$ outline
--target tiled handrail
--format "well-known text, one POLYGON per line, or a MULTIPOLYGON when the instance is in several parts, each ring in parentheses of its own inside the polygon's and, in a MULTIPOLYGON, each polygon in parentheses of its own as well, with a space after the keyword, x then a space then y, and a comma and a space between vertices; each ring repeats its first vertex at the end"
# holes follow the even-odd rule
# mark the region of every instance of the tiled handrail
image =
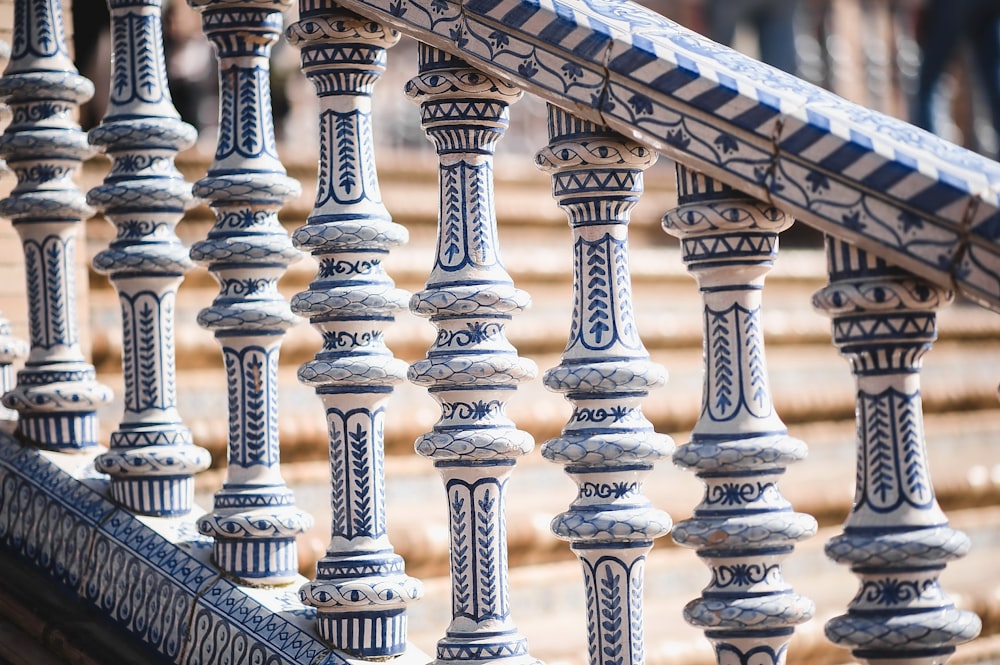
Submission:
POLYGON ((869 110, 713 42, 636 4, 611 0, 434 1, 408 0, 344 0, 340 5, 393 26, 405 34, 453 54, 579 116, 638 139, 686 165, 793 214, 800 221, 856 245, 996 310, 1000 304, 1000 165, 903 122, 869 110))

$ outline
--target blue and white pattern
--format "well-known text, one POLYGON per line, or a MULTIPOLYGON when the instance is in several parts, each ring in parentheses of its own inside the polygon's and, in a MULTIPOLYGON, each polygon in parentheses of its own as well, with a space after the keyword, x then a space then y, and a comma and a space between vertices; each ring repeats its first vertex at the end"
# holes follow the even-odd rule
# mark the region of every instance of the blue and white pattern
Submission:
POLYGON ((810 516, 794 512, 776 485, 786 466, 805 457, 805 444, 790 437, 774 409, 767 378, 760 310, 764 280, 777 254, 777 234, 791 225, 791 219, 772 206, 755 200, 678 164, 678 207, 664 217, 663 229, 681 239, 683 259, 699 285, 704 302, 704 347, 705 379, 701 413, 692 433, 692 441, 674 451, 674 462, 695 471, 705 483, 705 495, 689 519, 676 524, 672 537, 679 544, 695 548, 712 571, 711 583, 683 609, 687 622, 703 628, 714 645, 719 663, 782 663, 794 626, 811 618, 814 604, 793 591, 782 577, 781 563, 798 541, 816 533, 816 521, 810 516))
POLYGON ((860 589, 848 607, 849 613, 827 622, 826 635, 835 643, 851 647, 855 658, 868 662, 942 663, 955 649, 956 644, 975 638, 982 626, 976 614, 956 608, 939 585, 938 577, 947 562, 963 556, 969 549, 969 539, 950 527, 934 496, 925 451, 919 371, 922 358, 936 337, 935 310, 950 303, 952 294, 845 243, 831 239, 826 243, 831 283, 813 297, 816 307, 833 317, 834 342, 851 363, 857 382, 857 482, 853 507, 841 535, 827 543, 827 554, 837 562, 851 566, 860 579, 860 589))
POLYGON ((550 105, 548 113, 550 144, 536 155, 537 166, 552 174, 554 196, 568 215, 573 233, 574 308, 569 338, 560 366, 545 373, 545 384, 552 390, 564 392, 575 408, 561 436, 545 443, 541 451, 548 460, 563 464, 579 488, 576 501, 550 525, 558 537, 569 540, 583 567, 586 592, 590 662, 595 665, 638 665, 644 662, 642 572, 654 539, 669 532, 672 523, 666 513, 653 509, 642 493, 642 481, 656 461, 666 458, 674 448, 671 438, 655 432, 638 404, 648 391, 665 383, 666 371, 650 362, 635 325, 628 260, 627 227, 632 209, 642 191, 642 171, 655 161, 655 155, 647 148, 550 105))
POLYGON ((276 154, 268 77, 270 52, 280 33, 284 3, 234 0, 196 0, 190 4, 202 12, 204 31, 215 47, 220 66, 220 128, 215 158, 206 176, 195 183, 194 194, 209 201, 217 220, 207 238, 191 247, 191 259, 205 264, 220 283, 220 293, 211 306, 199 312, 198 324, 214 332, 222 348, 227 377, 229 424, 227 477, 222 489, 216 493, 214 511, 197 520, 200 533, 214 538, 215 562, 228 574, 251 585, 289 584, 297 578, 296 536, 312 526, 312 518, 295 507, 293 495, 280 476, 277 378, 279 347, 285 331, 298 321, 276 287, 288 264, 300 258, 276 216, 283 202, 299 193, 298 183, 288 177, 276 154))
POLYGON ((385 402, 406 373, 406 363, 394 358, 383 342, 383 329, 406 304, 410 294, 396 288, 382 266, 390 248, 406 242, 407 230, 391 221, 381 201, 376 173, 372 129, 372 90, 385 65, 386 49, 398 42, 399 34, 372 21, 314 0, 301 0, 298 21, 287 30, 290 41, 301 48, 303 71, 313 83, 320 100, 320 168, 315 206, 306 226, 295 231, 293 242, 316 257, 320 269, 309 289, 292 300, 293 311, 310 319, 325 341, 314 360, 300 367, 299 380, 315 388, 326 409, 331 463, 331 540, 326 555, 317 564, 316 578, 300 590, 302 602, 317 609, 317 631, 330 645, 360 658, 381 658, 398 655, 406 651, 407 604, 422 595, 421 583, 405 574, 403 560, 388 543, 385 498, 384 439, 385 402))
POLYGON ((96 381, 94 368, 84 358, 79 343, 75 283, 75 240, 80 220, 93 213, 71 179, 74 172, 91 152, 84 134, 72 120, 77 105, 93 96, 93 85, 77 73, 66 51, 60 3, 46 0, 21 0, 15 3, 14 37, 11 60, 0 82, 0 95, 10 107, 13 118, 0 141, 0 153, 19 180, 10 197, 0 201, 0 215, 12 219, 23 243, 28 298, 31 353, 23 369, 18 374, 18 386, 3 396, 3 405, 20 413, 17 430, 21 436, 39 446, 54 449, 83 449, 98 445, 96 410, 112 399, 110 390, 96 381))
POLYGON ((781 206, 806 223, 881 254, 945 286, 954 281, 964 295, 1000 310, 1000 253, 996 241, 1000 221, 1000 165, 897 120, 850 103, 812 85, 717 44, 639 5, 609 0, 471 0, 466 2, 403 0, 344 0, 343 6, 389 24, 414 37, 456 55, 582 117, 631 136, 732 187, 781 206))
POLYGON ((517 457, 528 453, 535 445, 529 433, 518 430, 506 414, 506 401, 520 383, 535 376, 535 364, 520 358, 505 336, 505 323, 529 304, 527 294, 515 288, 501 261, 493 202, 493 149, 507 127, 508 108, 522 93, 503 81, 488 75, 441 51, 420 44, 420 71, 406 86, 407 95, 420 104, 423 128, 439 153, 439 223, 435 263, 425 289, 412 297, 409 308, 416 314, 431 318, 439 333, 425 360, 410 365, 408 379, 427 388, 441 406, 441 416, 431 432, 418 438, 416 452, 433 460, 444 480, 448 500, 451 537, 450 559, 453 618, 445 637, 438 642, 437 662, 461 660, 477 662, 498 661, 520 665, 538 662, 529 655, 526 641, 511 622, 507 574, 506 487, 517 457))
POLYGON ((125 386, 125 413, 118 430, 111 437, 111 451, 96 458, 97 469, 112 476, 111 491, 116 501, 136 512, 160 516, 185 514, 191 510, 193 499, 193 474, 210 466, 209 452, 194 446, 190 431, 184 426, 177 410, 174 304, 183 273, 194 267, 173 229, 192 200, 191 188, 173 165, 174 153, 194 143, 195 129, 181 121, 169 98, 162 44, 161 7, 157 0, 118 0, 112 3, 113 71, 107 114, 100 126, 90 131, 90 143, 100 146, 112 160, 112 167, 103 184, 89 191, 88 202, 100 211, 117 227, 117 238, 93 260, 95 269, 108 274, 119 295, 122 315, 122 369, 125 386))
POLYGON ((7 435, 0 434, 0 544, 9 552, 43 572, 45 576, 150 647, 151 656, 167 662, 212 665, 227 663, 262 662, 284 665, 346 664, 346 660, 312 634, 312 608, 302 606, 291 589, 258 590, 242 587, 221 576, 211 562, 211 541, 197 534, 190 522, 182 519, 142 520, 111 502, 106 482, 92 478, 93 455, 54 455, 21 446, 7 435))

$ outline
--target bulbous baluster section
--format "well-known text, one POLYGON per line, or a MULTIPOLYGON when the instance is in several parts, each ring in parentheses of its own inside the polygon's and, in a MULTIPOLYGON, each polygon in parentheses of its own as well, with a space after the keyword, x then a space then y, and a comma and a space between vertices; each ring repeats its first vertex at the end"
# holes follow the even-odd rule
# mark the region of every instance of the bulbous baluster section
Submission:
POLYGON ((767 377, 762 326, 762 292, 765 278, 777 255, 778 234, 793 222, 777 209, 678 165, 678 208, 664 216, 664 230, 680 238, 683 258, 699 285, 704 300, 704 384, 702 408, 690 442, 676 449, 674 462, 695 472, 705 483, 706 493, 690 519, 677 523, 672 534, 676 543, 694 548, 711 569, 713 578, 700 597, 684 607, 686 621, 703 629, 715 647, 718 663, 783 663, 794 626, 812 617, 813 603, 793 591, 782 575, 781 564, 797 542, 816 533, 815 519, 794 511, 777 486, 786 465, 804 458, 807 450, 801 441, 790 438, 773 405, 767 377))
POLYGON ((851 648, 855 659, 872 664, 932 665, 946 662, 956 644, 975 638, 981 627, 976 614, 956 608, 940 586, 938 578, 947 562, 963 556, 970 548, 967 536, 951 528, 937 503, 930 478, 924 436, 919 373, 923 357, 936 338, 935 310, 950 303, 952 294, 848 244, 828 238, 827 244, 830 284, 814 296, 814 305, 833 318, 833 342, 850 361, 857 383, 857 482, 853 505, 842 534, 826 544, 828 557, 851 568, 860 579, 859 591, 849 605, 847 614, 827 622, 826 633, 833 642, 851 648))
POLYGON ((169 95, 162 45, 161 3, 157 0, 110 0, 114 68, 107 112, 100 126, 89 132, 90 143, 100 146, 113 162, 103 184, 89 191, 88 202, 103 213, 118 231, 114 241, 94 258, 95 270, 108 274, 119 295, 123 327, 122 369, 125 386, 125 413, 117 431, 111 435, 111 450, 95 459, 97 469, 111 476, 111 494, 115 500, 135 512, 162 516, 187 514, 193 504, 193 474, 210 466, 209 452, 196 446, 177 409, 174 316, 176 294, 184 273, 193 267, 186 250, 173 229, 192 200, 191 188, 174 166, 175 152, 192 144, 197 136, 193 127, 181 121, 169 95))
POLYGON ((439 333, 426 358, 410 366, 408 379, 425 387, 441 405, 442 414, 432 431, 416 440, 416 452, 433 460, 444 481, 448 500, 451 537, 452 620, 445 637, 437 644, 437 661, 533 663, 524 638, 517 631, 510 617, 506 523, 505 519, 507 483, 517 457, 528 453, 534 445, 530 434, 519 430, 506 414, 506 403, 520 383, 535 376, 535 364, 520 358, 506 337, 506 322, 529 305, 528 295, 515 288, 502 264, 498 244, 493 195, 493 150, 508 125, 508 105, 520 97, 520 91, 503 81, 469 67, 465 62, 421 43, 419 75, 407 83, 407 94, 420 105, 423 128, 437 149, 440 159, 439 177, 440 207, 435 263, 425 289, 412 297, 410 310, 431 319, 439 333))
POLYGON ((17 375, 17 386, 3 397, 3 405, 19 413, 17 433, 31 444, 64 452, 85 449, 98 445, 97 409, 111 400, 111 390, 96 381, 95 368, 84 359, 80 343, 76 303, 76 239, 81 220, 93 214, 72 179, 82 160, 93 154, 85 135, 72 119, 79 104, 93 96, 93 85, 76 71, 66 49, 60 3, 53 0, 15 0, 12 57, 0 81, 0 96, 10 107, 12 119, 0 140, 0 155, 19 180, 8 198, 0 202, 0 215, 11 219, 20 237, 24 251, 31 350, 24 367, 17 375))
POLYGON ((316 358, 299 368, 300 381, 315 388, 325 407, 328 422, 332 497, 331 541, 325 556, 317 563, 316 578, 299 590, 303 603, 317 608, 317 627, 321 637, 334 647, 365 659, 398 655, 406 649, 406 605, 421 595, 421 583, 405 574, 403 558, 394 552, 387 535, 383 436, 386 401, 406 373, 406 364, 395 358, 383 342, 383 330, 406 305, 410 294, 397 288, 382 266, 391 248, 407 242, 407 229, 393 223, 381 200, 375 166, 372 121, 372 88, 385 69, 386 49, 399 41, 398 32, 338 8, 327 0, 300 0, 298 21, 287 30, 290 42, 302 49, 302 71, 312 81, 320 101, 320 160, 316 203, 306 225, 293 233, 294 244, 316 257, 320 270, 308 290, 293 298, 292 310, 310 319, 325 341, 316 358))
POLYGON ((632 210, 642 191, 642 174, 657 158, 648 148, 550 105, 548 111, 550 144, 536 155, 537 166, 552 174, 553 195, 567 214, 573 235, 573 313, 569 339, 560 366, 545 372, 545 386, 565 394, 575 409, 561 436, 545 443, 541 454, 551 461, 562 464, 580 489, 569 510, 553 519, 552 531, 569 542, 582 564, 586 590, 589 657, 592 665, 639 665, 644 662, 643 617, 643 578, 646 558, 654 539, 669 532, 672 522, 667 514, 654 508, 642 492, 642 482, 657 461, 669 455, 674 445, 668 436, 656 433, 639 405, 650 389, 665 384, 666 371, 650 362, 635 325, 628 260, 627 228, 632 210))
POLYGON ((253 586, 290 583, 297 575, 296 536, 311 527, 312 519, 296 508, 292 492, 281 478, 278 430, 278 356, 284 332, 298 321, 277 289, 277 282, 290 263, 301 258, 276 216, 283 202, 299 194, 299 184, 287 176, 277 154, 270 103, 269 60, 271 49, 281 32, 283 3, 279 0, 192 0, 192 5, 202 13, 203 27, 219 58, 220 102, 219 136, 214 160, 206 176, 195 183, 194 194, 209 201, 217 219, 207 238, 191 247, 191 258, 206 265, 221 285, 218 297, 198 315, 199 325, 214 332, 221 346, 227 374, 229 403, 228 468, 224 486, 214 496, 214 511, 198 520, 200 533, 214 538, 215 562, 227 573, 253 586))

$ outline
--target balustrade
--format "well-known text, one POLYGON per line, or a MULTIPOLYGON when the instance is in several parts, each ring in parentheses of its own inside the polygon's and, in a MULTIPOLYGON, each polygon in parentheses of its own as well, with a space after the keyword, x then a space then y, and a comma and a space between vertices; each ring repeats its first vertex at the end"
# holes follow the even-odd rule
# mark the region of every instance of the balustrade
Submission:
MULTIPOLYGON (((5 394, 15 387, 15 364, 22 361, 27 355, 29 348, 26 342, 14 336, 10 321, 0 311, 0 395, 5 394)), ((0 430, 10 433, 15 431, 17 424, 17 412, 0 404, 0 430)), ((0 105, 0 128, 6 127, 11 119, 11 110, 5 103, 0 105)), ((4 66, 8 63, 10 56, 10 46, 5 42, 0 41, 0 66, 4 66)), ((6 176, 10 172, 5 163, 0 163, 0 177, 6 176)))
MULTIPOLYGON (((292 615, 332 648, 357 659, 385 660, 408 652, 409 609, 424 591, 389 541, 383 433, 394 388, 406 378, 428 391, 441 407, 433 429, 415 441, 442 478, 448 510, 451 614, 435 663, 538 663, 513 621, 507 556, 507 488, 518 459, 532 451, 533 435, 518 428, 506 408, 518 387, 536 375, 506 336, 512 318, 530 305, 501 262, 493 186, 494 152, 522 90, 442 48, 440 35, 419 45, 419 71, 405 93, 419 106, 422 127, 438 154, 438 216, 434 257, 424 288, 411 297, 385 269, 391 251, 408 241, 407 228, 395 223, 383 202, 374 161, 374 91, 410 1, 394 4, 386 23, 362 17, 329 0, 300 0, 298 19, 286 32, 319 99, 318 192, 306 223, 289 238, 277 216, 283 205, 299 193, 278 157, 269 98, 269 60, 287 0, 190 0, 218 56, 221 108, 215 155, 206 175, 191 188, 174 165, 176 153, 196 138, 169 100, 161 41, 160 0, 111 0, 114 59, 110 105, 89 142, 102 148, 113 164, 88 199, 116 227, 117 235, 93 265, 116 286, 123 319, 124 414, 108 451, 97 454, 96 408, 110 398, 82 356, 74 308, 74 231, 91 211, 70 178, 91 149, 70 116, 91 91, 66 54, 58 6, 52 0, 17 0, 12 60, 0 82, 14 119, 0 141, 0 151, 19 180, 0 212, 12 219, 25 249, 31 350, 13 386, 12 368, 23 347, 0 318, 0 388, 4 404, 17 412, 16 433, 36 447, 96 454, 96 467, 111 477, 108 493, 121 507, 101 516, 110 531, 126 513, 179 517, 191 510, 193 474, 208 465, 177 410, 174 302, 185 273, 200 262, 219 281, 219 294, 197 317, 221 347, 228 382, 228 470, 211 512, 197 519, 197 531, 211 538, 215 565, 241 600, 273 593, 284 604, 268 616, 292 615), (307 317, 323 345, 297 372, 319 397, 328 429, 331 519, 327 549, 311 581, 299 582, 296 540, 312 524, 282 479, 278 438, 278 351, 289 328, 307 317), (385 332, 409 301, 410 312, 430 320, 436 336, 425 357, 407 366, 385 344, 385 332), (216 216, 209 234, 187 252, 175 233, 196 195, 208 202, 216 216), (287 303, 276 287, 290 263, 310 253, 318 269, 308 288, 287 303)), ((550 522, 581 563, 585 590, 584 620, 591 665, 643 665, 646 561, 655 539, 670 532, 710 568, 710 582, 682 611, 688 622, 704 630, 720 664, 783 664, 796 625, 812 618, 813 604, 784 580, 783 565, 798 542, 814 535, 817 521, 795 510, 777 486, 788 465, 804 459, 804 443, 790 436, 771 399, 763 335, 764 279, 777 258, 778 235, 793 223, 782 209, 724 185, 725 169, 716 165, 712 178, 689 167, 676 130, 678 206, 663 217, 663 229, 681 240, 681 256, 699 287, 703 323, 703 401, 688 444, 656 431, 641 408, 650 391, 666 383, 666 370, 652 362, 638 331, 629 264, 629 219, 657 154, 646 144, 550 104, 548 142, 535 164, 550 174, 555 202, 568 214, 572 265, 572 317, 560 363, 543 375, 572 405, 571 417, 541 455, 563 467, 578 489, 568 508, 550 522), (694 514, 675 525, 643 492, 655 464, 669 455, 705 486, 694 514)), ((935 310, 952 294, 869 253, 832 237, 827 246, 830 282, 814 303, 833 317, 833 342, 850 361, 857 383, 857 490, 843 533, 826 546, 830 558, 850 566, 861 582, 846 614, 827 622, 827 636, 866 663, 940 663, 980 629, 979 619, 946 597, 937 577, 970 547, 966 536, 950 528, 931 487, 922 425, 919 362, 935 338, 935 310)), ((714 139, 721 152, 739 152, 752 142, 726 134, 714 139)), ((771 113, 762 100, 737 122, 771 113)), ((96 535, 85 536, 79 551, 97 551, 96 535)), ((15 414, 0 410, 0 427, 12 428, 15 414)), ((220 592, 198 586, 196 604, 220 592)), ((291 662, 324 662, 315 652, 291 662)))
POLYGON ((285 331, 297 321, 276 285, 288 264, 301 257, 277 218, 278 208, 301 191, 297 182, 288 177, 277 155, 270 103, 269 55, 281 32, 283 3, 266 0, 196 0, 191 4, 202 13, 203 29, 214 46, 219 62, 220 98, 219 136, 214 159, 205 177, 195 183, 194 194, 208 200, 218 217, 207 238, 191 247, 191 258, 205 264, 221 285, 218 298, 198 315, 198 323, 214 333, 222 348, 228 382, 229 412, 228 469, 223 488, 214 495, 214 511, 198 520, 199 532, 214 538, 215 562, 226 572, 252 585, 270 585, 291 582, 298 572, 296 537, 311 526, 311 518, 295 506, 294 495, 280 476, 277 377, 280 344, 285 331))

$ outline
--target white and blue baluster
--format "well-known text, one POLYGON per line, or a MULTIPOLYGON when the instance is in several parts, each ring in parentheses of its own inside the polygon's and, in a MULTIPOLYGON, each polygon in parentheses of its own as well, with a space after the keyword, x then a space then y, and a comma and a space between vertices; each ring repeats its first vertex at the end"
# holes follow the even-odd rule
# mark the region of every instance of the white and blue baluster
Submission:
POLYGON ((641 665, 644 661, 643 584, 646 557, 655 539, 668 533, 672 524, 667 513, 655 509, 642 493, 642 483, 656 462, 670 455, 674 443, 668 436, 656 433, 642 411, 640 402, 651 389, 665 384, 666 370, 650 361, 635 324, 628 259, 627 230, 631 211, 643 190, 642 172, 656 161, 656 154, 644 146, 550 105, 548 111, 550 144, 536 155, 537 166, 552 174, 553 195, 567 214, 573 234, 573 311, 569 338, 560 366, 545 372, 546 387, 564 393, 575 409, 561 436, 545 443, 541 452, 546 459, 563 465, 580 489, 570 508, 552 521, 553 533, 568 541, 583 567, 587 604, 588 648, 591 665, 641 665))
POLYGON ((162 516, 188 514, 193 504, 193 475, 210 466, 209 452, 194 445, 190 430, 183 423, 177 409, 175 330, 175 301, 179 285, 193 265, 173 229, 193 199, 190 186, 172 163, 177 150, 190 146, 197 136, 193 127, 181 121, 169 95, 162 44, 161 0, 111 0, 113 63, 108 109, 101 124, 89 132, 90 143, 100 146, 113 162, 105 181, 88 193, 88 202, 103 213, 118 231, 114 241, 94 258, 95 270, 108 274, 119 295, 123 327, 122 367, 125 386, 123 419, 111 438, 109 451, 95 459, 97 469, 111 476, 111 497, 134 512, 162 516))
POLYGON ((971 546, 966 535, 951 528, 934 495, 926 456, 919 374, 923 357, 936 338, 936 310, 951 303, 952 293, 907 273, 847 243, 827 239, 830 284, 814 296, 814 305, 833 318, 833 342, 850 361, 857 384, 857 482, 853 505, 842 534, 826 544, 827 555, 836 562, 851 566, 861 584, 846 613, 826 623, 826 635, 835 643, 852 649, 853 657, 868 664, 932 665, 946 662, 958 644, 975 638, 982 626, 976 614, 956 608, 940 586, 938 578, 948 562, 964 555, 971 546))
POLYGON ((320 270, 308 290, 292 298, 292 310, 309 318, 324 340, 316 358, 300 367, 299 380, 315 388, 324 405, 328 424, 331 473, 331 540, 325 556, 317 564, 316 577, 299 591, 304 604, 317 608, 317 631, 331 646, 361 658, 385 658, 405 652, 408 603, 421 596, 421 583, 405 574, 403 558, 394 552, 387 535, 384 460, 384 424, 386 404, 396 384, 405 379, 407 365, 394 357, 383 341, 383 330, 406 305, 410 294, 396 287, 382 265, 391 248, 406 243, 407 229, 393 222, 381 199, 375 166, 372 126, 372 96, 374 85, 385 70, 386 50, 398 42, 400 34, 381 24, 338 8, 327 0, 300 0, 298 21, 286 31, 290 42, 302 50, 302 70, 313 84, 320 101, 320 159, 315 206, 307 224, 292 235, 295 245, 315 256, 320 270))
POLYGON ((791 437, 775 411, 767 378, 762 325, 762 288, 777 255, 778 234, 792 224, 792 219, 777 209, 678 165, 678 207, 663 218, 665 231, 680 238, 683 258, 699 285, 704 305, 704 384, 702 408, 689 443, 675 450, 674 462, 695 471, 705 485, 705 495, 691 517, 675 525, 672 538, 679 544, 695 548, 713 573, 701 596, 684 607, 686 621, 705 630, 720 663, 783 664, 794 627, 812 617, 814 603, 794 592, 782 575, 781 564, 796 542, 815 534, 816 522, 811 516, 794 512, 777 485, 787 465, 805 458, 806 444, 791 437))
POLYGON ((55 0, 15 0, 11 60, 0 80, 0 97, 11 107, 12 119, 0 140, 0 153, 19 180, 7 199, 0 201, 0 215, 11 219, 22 241, 25 260, 29 326, 31 350, 23 369, 17 373, 17 386, 3 397, 3 404, 19 413, 17 432, 25 440, 40 447, 66 451, 86 449, 98 445, 97 410, 111 399, 111 390, 96 381, 95 368, 84 359, 80 343, 76 304, 76 239, 81 220, 93 212, 72 179, 82 160, 94 153, 80 127, 72 120, 79 104, 93 96, 93 85, 76 71, 66 49, 60 3, 55 0))
POLYGON ((278 425, 278 355, 285 331, 298 321, 277 289, 277 282, 290 263, 301 258, 276 216, 283 202, 299 194, 299 183, 288 177, 277 155, 270 102, 269 55, 282 29, 282 10, 288 6, 277 0, 193 0, 191 4, 202 13, 203 27, 219 58, 220 98, 219 135, 215 158, 205 177, 195 183, 194 194, 207 200, 216 213, 216 221, 207 238, 191 247, 191 258, 206 265, 220 283, 220 292, 210 307, 199 312, 199 325, 214 332, 221 346, 227 375, 229 403, 228 466, 225 484, 214 496, 214 511, 198 520, 201 534, 214 537, 215 563, 227 573, 250 585, 277 585, 293 581, 297 574, 296 537, 312 525, 310 516, 296 508, 293 493, 285 484, 280 472, 278 425))
POLYGON ((426 387, 441 406, 442 415, 431 432, 417 439, 416 452, 431 459, 442 476, 447 495, 451 536, 450 563, 453 617, 445 636, 437 644, 437 661, 536 663, 511 619, 507 559, 506 504, 507 483, 517 458, 533 450, 531 435, 518 429, 506 414, 506 404, 519 384, 535 376, 535 364, 519 357, 506 337, 506 324, 531 303, 526 293, 515 288, 500 259, 493 196, 493 151, 508 125, 509 104, 519 99, 520 91, 502 80, 486 74, 445 53, 421 44, 419 75, 407 83, 407 94, 420 105, 423 128, 439 153, 439 217, 435 263, 425 289, 413 296, 409 307, 415 314, 429 318, 439 331, 426 359, 410 365, 408 379, 426 387))

